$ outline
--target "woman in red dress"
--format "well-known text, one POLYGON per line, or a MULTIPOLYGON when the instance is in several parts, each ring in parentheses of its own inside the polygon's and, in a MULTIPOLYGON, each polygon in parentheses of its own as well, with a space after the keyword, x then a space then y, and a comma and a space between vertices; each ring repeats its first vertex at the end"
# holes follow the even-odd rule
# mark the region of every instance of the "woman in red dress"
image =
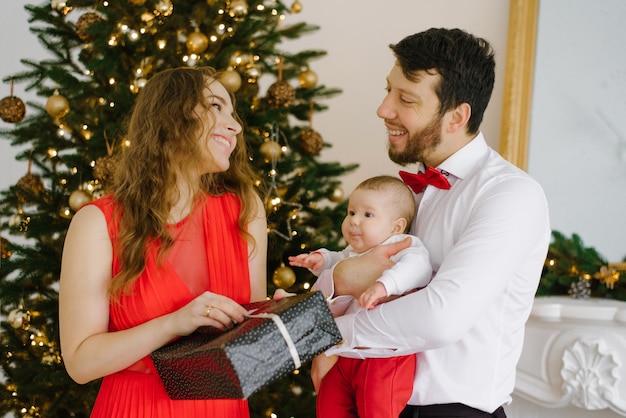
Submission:
POLYGON ((249 163, 240 120, 235 112, 233 95, 218 81, 215 71, 206 67, 165 70, 155 75, 139 93, 126 134, 131 145, 124 150, 111 193, 81 208, 73 218, 66 238, 62 262, 59 301, 61 347, 66 370, 77 383, 84 383, 104 377, 91 416, 104 418, 249 417, 247 400, 173 400, 169 398, 150 358, 151 353, 179 336, 188 335, 202 325, 226 330, 244 319, 245 310, 241 304, 265 299, 267 235, 264 207, 254 187, 254 173, 249 163))

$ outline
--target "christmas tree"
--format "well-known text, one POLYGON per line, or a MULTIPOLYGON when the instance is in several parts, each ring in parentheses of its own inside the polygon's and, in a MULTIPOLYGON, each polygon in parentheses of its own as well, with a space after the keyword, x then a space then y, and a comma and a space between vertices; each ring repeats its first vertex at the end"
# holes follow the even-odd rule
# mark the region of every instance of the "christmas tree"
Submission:
MULTIPOLYGON (((258 187, 264 192, 268 221, 268 294, 280 287, 296 293, 307 291, 314 278, 304 269, 293 270, 284 265, 288 256, 322 246, 333 249, 342 247, 340 225, 346 210, 339 177, 357 167, 322 161, 317 158, 324 147, 330 146, 313 127, 313 114, 327 109, 320 101, 341 92, 320 84, 309 62, 324 56, 324 51, 308 50, 292 53, 279 49, 282 41, 298 38, 319 28, 305 23, 287 23, 304 6, 297 0, 288 6, 278 0, 214 0, 192 1, 158 0, 52 0, 41 5, 26 5, 31 29, 51 55, 41 62, 23 58, 24 70, 3 81, 7 83, 22 83, 27 91, 34 91, 41 101, 25 104, 12 93, 0 101, 0 118, 15 125, 0 132, 12 145, 25 150, 15 157, 24 162, 25 173, 16 184, 1 192, 0 205, 2 216, 0 282, 2 361, 0 414, 22 417, 88 417, 99 382, 78 386, 66 374, 59 351, 58 332, 58 284, 62 249, 66 230, 74 213, 84 204, 106 193, 114 170, 117 152, 127 145, 121 129, 144 82, 160 70, 181 66, 211 66, 223 72, 220 80, 237 94, 237 110, 243 119, 252 162, 265 182, 258 187)), ((306 366, 265 388, 249 399, 253 417, 313 417, 315 397, 306 366)))

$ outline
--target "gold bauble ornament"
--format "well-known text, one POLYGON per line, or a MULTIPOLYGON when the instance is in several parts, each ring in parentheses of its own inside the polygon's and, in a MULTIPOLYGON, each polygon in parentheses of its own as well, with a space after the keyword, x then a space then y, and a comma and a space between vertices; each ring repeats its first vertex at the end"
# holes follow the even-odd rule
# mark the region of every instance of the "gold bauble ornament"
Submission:
POLYGON ((160 0, 155 4, 154 14, 158 16, 165 17, 170 16, 173 12, 173 5, 171 1, 169 0, 160 0))
POLYGON ((75 212, 79 210, 82 206, 92 201, 92 196, 84 190, 80 189, 72 192, 69 197, 69 207, 75 212))
POLYGON ((72 6, 69 6, 67 1, 65 0, 51 0, 51 8, 55 10, 63 15, 67 15, 72 9, 72 6))
POLYGON ((20 122, 24 118, 26 111, 25 105, 22 100, 14 96, 13 91, 14 85, 14 81, 11 77, 10 96, 3 98, 0 102, 0 118, 4 121, 10 123, 15 123, 20 122))
POLYGON ((250 65, 247 65, 244 72, 245 76, 248 80, 248 82, 252 82, 250 81, 256 82, 261 76, 261 71, 257 65, 253 64, 248 64, 250 65))
POLYGON ((291 106, 295 101, 296 94, 295 90, 287 81, 279 80, 271 85, 268 89, 267 94, 267 98, 268 102, 272 107, 277 108, 287 108, 291 106))
POLYGON ((299 13, 302 11, 303 7, 299 0, 295 0, 292 5, 291 4, 290 11, 295 14, 298 13, 299 13))
POLYGON ((63 96, 58 93, 58 91, 54 91, 56 92, 51 96, 48 99, 45 107, 48 114, 55 119, 59 119, 63 117, 69 113, 70 108, 68 100, 63 96))
POLYGON ((302 153, 309 156, 315 156, 319 154, 323 148, 324 141, 319 133, 312 129, 307 129, 301 133, 299 145, 302 153))
POLYGON ((82 41, 86 43, 90 43, 93 42, 93 37, 84 31, 89 28, 92 24, 101 20, 101 17, 97 14, 93 12, 82 14, 76 22, 77 34, 82 41))
POLYGON ((264 158, 266 162, 277 160, 280 156, 282 151, 281 146, 275 141, 268 141, 263 143, 260 147, 260 151, 264 158))
POLYGON ((207 48, 209 44, 209 38, 198 30, 196 30, 188 35, 186 42, 186 46, 189 53, 198 55, 203 53, 207 48))
POLYGON ((286 108, 292 105, 295 101, 296 93, 294 88, 287 82, 282 79, 283 67, 283 57, 281 56, 278 62, 278 74, 277 81, 268 88, 267 95, 267 100, 270 105, 275 108, 286 108))
POLYGON ((248 13, 248 4, 246 0, 231 0, 228 6, 228 13, 231 18, 237 19, 241 19, 245 17, 248 13))
POLYGON ((274 271, 272 279, 274 284, 278 287, 285 289, 290 287, 294 284, 296 280, 296 276, 293 270, 289 267, 282 265, 274 271))
POLYGON ((23 204, 31 200, 30 198, 31 196, 35 198, 39 197, 45 189, 42 179, 40 177, 29 172, 24 176, 19 179, 17 183, 18 188, 16 192, 17 198, 19 203, 23 204), (26 191, 26 194, 22 191, 26 191))
POLYGON ((318 132, 313 129, 313 123, 312 121, 315 108, 315 103, 311 100, 309 111, 309 129, 305 130, 301 132, 299 144, 300 150, 304 155, 313 156, 318 155, 323 148, 324 142, 321 136, 318 132))
POLYGON ((20 328, 26 330, 30 327, 30 313, 28 310, 24 310, 21 306, 17 308, 12 310, 9 314, 7 318, 7 322, 15 329, 20 328))
POLYGON ((93 171, 94 178, 98 180, 104 190, 107 191, 112 185, 114 181, 114 177, 116 169, 117 164, 119 159, 118 154, 112 155, 107 155, 100 157, 96 159, 94 164, 93 171))
POLYGON ((22 100, 16 97, 11 95, 4 98, 0 101, 0 118, 4 121, 10 123, 15 123, 19 122, 24 119, 26 110, 25 106, 22 100))
POLYGON ((230 66, 226 71, 222 72, 219 77, 219 81, 232 92, 237 92, 240 88, 242 84, 242 80, 241 77, 237 71, 230 66))
POLYGON ((12 253, 12 252, 9 248, 9 242, 8 240, 4 238, 0 238, 0 244, 1 258, 4 259, 11 257, 12 253))
POLYGON ((338 186, 332 191, 332 192, 330 196, 329 195, 329 200, 332 202, 337 203, 341 202, 344 198, 344 192, 342 188, 338 186))
POLYGON ((318 75, 313 71, 308 69, 299 74, 298 80, 301 87, 306 89, 310 89, 314 88, 317 84, 318 80, 318 75))

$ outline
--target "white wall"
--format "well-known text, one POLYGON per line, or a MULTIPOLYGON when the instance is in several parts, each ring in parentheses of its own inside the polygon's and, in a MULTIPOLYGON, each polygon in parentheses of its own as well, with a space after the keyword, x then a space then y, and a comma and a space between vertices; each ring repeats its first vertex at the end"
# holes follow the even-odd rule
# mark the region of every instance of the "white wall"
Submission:
MULTIPOLYGON (((491 41, 496 51, 497 69, 496 88, 483 125, 487 140, 494 148, 498 149, 502 96, 502 89, 508 15, 508 0, 388 0, 384 1, 332 0, 300 0, 304 10, 299 14, 289 16, 288 22, 306 22, 322 27, 319 31, 285 45, 288 50, 318 49, 327 51, 328 55, 320 60, 311 62, 311 69, 318 74, 320 83, 343 90, 342 94, 326 102, 330 110, 314 115, 313 126, 333 148, 322 152, 321 158, 327 161, 339 161, 343 163, 359 163, 362 167, 345 177, 343 186, 346 195, 365 177, 384 173, 395 174, 399 168, 387 160, 385 131, 382 123, 374 113, 384 94, 385 78, 394 61, 388 44, 397 42, 406 35, 433 27, 460 27, 491 41)), ((19 62, 21 58, 36 59, 45 56, 45 51, 28 29, 27 17, 22 4, 36 1, 2 0, 3 8, 0 17, 0 54, 1 58, 0 77, 5 77, 23 68, 19 62)), ((0 141, 0 189, 4 189, 15 182, 27 172, 26 162, 14 162, 15 151, 3 137, 0 141)), ((17 85, 14 94, 26 102, 30 96, 23 91, 25 85, 17 85)), ((9 96, 9 84, 0 87, 0 97, 9 96)), ((0 121, 1 127, 7 127, 6 123, 0 121)))

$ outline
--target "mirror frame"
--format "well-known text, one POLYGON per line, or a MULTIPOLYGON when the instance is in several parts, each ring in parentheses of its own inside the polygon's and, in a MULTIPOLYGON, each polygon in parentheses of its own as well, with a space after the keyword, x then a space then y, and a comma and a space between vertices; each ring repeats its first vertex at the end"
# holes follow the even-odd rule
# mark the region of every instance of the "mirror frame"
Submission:
POLYGON ((530 123, 536 40, 537 24, 539 0, 510 0, 504 87, 499 151, 502 156, 522 169, 527 170, 528 150, 528 139, 530 123))

